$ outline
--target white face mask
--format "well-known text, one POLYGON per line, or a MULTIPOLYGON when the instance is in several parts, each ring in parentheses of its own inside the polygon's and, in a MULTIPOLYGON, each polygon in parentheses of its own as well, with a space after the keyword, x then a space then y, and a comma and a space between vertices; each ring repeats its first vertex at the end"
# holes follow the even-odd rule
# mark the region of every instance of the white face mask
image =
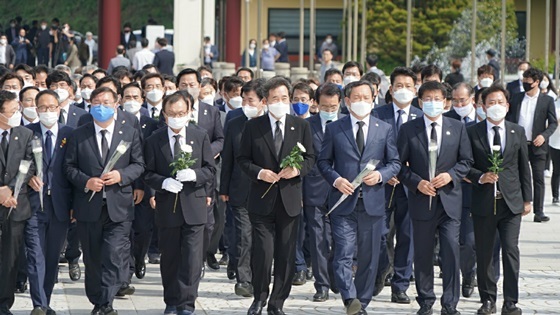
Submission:
POLYGON ((268 44, 264 44, 263 47, 263 49, 269 49, 270 47, 270 45, 268 44))
POLYGON ((472 112, 473 108, 473 104, 472 103, 468 103, 470 104, 460 107, 453 106, 453 107, 455 111, 461 118, 465 118, 467 116, 472 112))
POLYGON ((53 91, 58 94, 59 100, 61 103, 68 99, 69 95, 69 92, 65 89, 60 89, 60 88, 53 91))
POLYGON ((7 118, 7 122, 6 122, 11 128, 16 127, 21 125, 21 121, 22 115, 20 111, 16 111, 13 115, 12 117, 8 118, 5 115, 1 114, 3 117, 7 118))
POLYGON ((192 96, 194 100, 197 100, 199 96, 200 92, 200 89, 196 87, 188 87, 187 89, 188 93, 192 96))
POLYGON ((372 107, 372 103, 364 101, 359 101, 361 102, 355 102, 350 104, 350 109, 356 116, 361 117, 367 116, 367 115, 371 113, 372 107))
POLYGON ((43 91, 48 89, 44 87, 40 87, 39 88, 38 87, 39 91, 43 91))
POLYGON ((36 109, 36 107, 25 107, 27 108, 23 108, 23 115, 28 118, 32 121, 34 121, 38 116, 36 109))
POLYGON ((86 100, 90 100, 91 94, 93 90, 88 88, 84 88, 83 90, 82 88, 80 95, 81 93, 82 98, 86 100))
POLYGON ((57 112, 41 112, 40 114, 39 112, 39 117, 40 121, 44 126, 49 127, 53 126, 56 122, 57 123, 59 117, 57 112))
POLYGON ((243 105, 242 108, 243 112, 248 119, 251 119, 257 117, 259 113, 259 109, 256 107, 251 106, 247 105, 243 105))
POLYGON ((165 95, 168 96, 173 94, 177 91, 173 90, 166 90, 165 95))
POLYGON ((268 109, 272 115, 273 114, 278 120, 282 118, 290 112, 290 104, 286 104, 281 102, 276 102, 278 103, 270 104, 268 105, 268 109))
POLYGON ((549 81, 548 81, 542 80, 544 81, 541 81, 539 85, 540 89, 545 90, 543 89, 547 89, 549 85, 549 81))
POLYGON ((6 45, 7 44, 7 40, 5 39, 0 39, 0 44, 2 45, 6 45))
POLYGON ((175 117, 168 117, 167 122, 168 126, 173 129, 178 130, 184 128, 187 124, 189 120, 190 114, 189 115, 181 117, 173 118, 175 117))
POLYGON ((343 83, 345 86, 349 84, 350 83, 354 82, 359 81, 359 78, 357 78, 353 76, 346 76, 348 77, 344 77, 343 82, 343 83))
POLYGON ((156 89, 150 90, 152 91, 147 92, 146 97, 148 100, 154 103, 156 103, 160 102, 164 94, 162 90, 156 89))
POLYGON ((231 98, 228 103, 235 109, 236 109, 242 106, 242 104, 243 100, 241 96, 237 96, 232 98, 231 98))
POLYGON ((207 104, 213 105, 214 103, 215 94, 211 94, 206 96, 200 101, 207 104))
POLYGON ((425 115, 432 118, 438 117, 440 115, 444 112, 444 102, 442 101, 432 101, 428 102, 423 102, 422 109, 425 115))
POLYGON ((406 88, 402 88, 398 90, 393 92, 393 96, 394 100, 400 104, 404 105, 408 104, 413 100, 414 96, 414 92, 413 92, 406 88))
POLYGON ((249 46, 250 49, 255 49, 256 48, 256 44, 251 43, 249 46))
POLYGON ((477 107, 476 112, 476 113, 482 120, 486 119, 486 111, 485 113, 483 107, 477 107))
POLYGON ((504 119, 507 113, 508 109, 504 106, 497 104, 487 108, 486 111, 487 117, 494 121, 500 121, 504 119))
POLYGON ((493 82, 494 81, 490 78, 485 78, 481 80, 480 81, 480 86, 484 88, 487 88, 491 86, 493 82))
POLYGON ((123 104, 123 109, 128 112, 132 114, 136 114, 140 109, 142 105, 142 104, 134 100, 130 100, 132 101, 128 101, 123 104))

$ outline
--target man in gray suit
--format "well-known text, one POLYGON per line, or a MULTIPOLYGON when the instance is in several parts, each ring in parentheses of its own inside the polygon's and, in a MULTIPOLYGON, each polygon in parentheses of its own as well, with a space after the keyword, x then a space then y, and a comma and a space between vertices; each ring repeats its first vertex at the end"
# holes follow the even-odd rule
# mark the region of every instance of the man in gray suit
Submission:
POLYGON ((7 38, 6 35, 2 35, 1 37, 0 35, 0 64, 4 64, 7 68, 11 69, 14 67, 15 57, 15 53, 12 46, 8 44, 7 38))
POLYGON ((121 66, 122 66, 126 67, 129 72, 131 69, 131 62, 128 58, 124 57, 125 51, 125 49, 123 45, 118 45, 117 48, 116 53, 117 51, 117 56, 111 59, 109 65, 107 69, 107 74, 112 74, 114 68, 121 66))
POLYGON ((18 265, 19 251, 23 248, 22 244, 26 220, 31 217, 31 209, 27 193, 27 183, 35 171, 33 163, 24 180, 24 184, 20 193, 16 200, 13 195, 15 188, 20 161, 25 160, 32 160, 31 140, 33 135, 32 131, 20 125, 21 115, 16 95, 8 91, 0 90, 0 175, 0 223, 0 278, 2 282, 0 286, 0 315, 6 315, 11 314, 9 310, 15 299, 14 295, 18 265), (11 207, 14 207, 9 217, 8 216, 11 207))

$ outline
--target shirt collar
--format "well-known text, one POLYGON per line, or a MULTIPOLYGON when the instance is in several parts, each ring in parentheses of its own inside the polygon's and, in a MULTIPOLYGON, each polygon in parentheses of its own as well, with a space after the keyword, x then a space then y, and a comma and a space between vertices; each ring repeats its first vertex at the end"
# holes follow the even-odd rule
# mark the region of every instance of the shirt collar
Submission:
POLYGON ((57 137, 58 132, 59 128, 58 123, 56 123, 50 128, 48 128, 41 123, 40 125, 43 136, 49 130, 50 130, 55 138, 57 137))
MULTIPOLYGON (((273 117, 269 112, 268 115, 271 125, 275 127, 277 119, 273 117)), ((281 122, 281 126, 284 127, 285 127, 286 115, 284 115, 279 121, 281 122)))
POLYGON ((425 123, 425 127, 427 128, 431 128, 431 124, 434 122, 436 122, 438 126, 442 127, 443 115, 440 115, 438 119, 435 121, 430 120, 425 114, 423 117, 425 123))
MULTIPOLYGON (((177 135, 170 127, 167 128, 168 134, 168 136, 170 140, 173 139, 174 136, 177 135)), ((186 128, 188 127, 183 127, 179 132, 178 134, 184 139, 186 138, 186 128)))
POLYGON ((496 125, 491 122, 488 120, 486 120, 487 124, 487 130, 489 131, 493 130, 494 125, 495 126, 498 126, 503 130, 505 131, 505 120, 506 119, 502 120, 500 124, 496 125))
POLYGON ((359 121, 365 122, 364 123, 367 128, 369 126, 370 116, 371 115, 367 115, 364 119, 360 120, 359 120, 353 116, 355 115, 350 114, 351 122, 352 122, 352 126, 357 125, 355 124, 359 121))
POLYGON ((193 110, 198 112, 199 108, 199 103, 198 99, 196 99, 193 105, 193 110))
POLYGON ((100 131, 104 129, 108 131, 110 136, 111 135, 112 135, 114 131, 115 125, 115 120, 113 119, 108 127, 104 128, 100 127, 94 120, 94 126, 96 134, 100 132, 100 131))
POLYGON ((538 98, 540 94, 540 91, 539 91, 533 96, 529 96, 526 92, 524 97, 528 99, 529 100, 534 100, 538 98))
POLYGON ((155 105, 153 105, 149 103, 147 103, 148 107, 148 108, 151 112, 151 108, 154 107, 158 109, 159 110, 163 109, 162 108, 162 101, 161 101, 155 105))
POLYGON ((405 115, 409 115, 410 111, 410 104, 404 108, 399 108, 394 102, 393 104, 393 111, 396 117, 398 116, 397 112, 399 111, 397 110, 402 110, 407 114, 405 115))

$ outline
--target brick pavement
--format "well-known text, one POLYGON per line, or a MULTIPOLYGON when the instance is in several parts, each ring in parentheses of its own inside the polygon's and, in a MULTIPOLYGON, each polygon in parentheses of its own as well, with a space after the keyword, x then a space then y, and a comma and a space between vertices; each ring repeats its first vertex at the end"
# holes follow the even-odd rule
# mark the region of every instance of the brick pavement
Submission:
MULTIPOLYGON (((520 240, 521 261, 520 284, 520 306, 525 314, 560 314, 560 239, 558 235, 560 228, 560 206, 551 205, 549 195, 547 195, 545 212, 551 217, 551 221, 544 224, 532 223, 532 215, 523 218, 520 240)), ((225 269, 217 271, 209 271, 201 282, 196 314, 223 315, 245 314, 253 299, 237 297, 233 292, 234 282, 227 279, 225 269)), ((165 306, 162 297, 162 291, 158 265, 148 265, 147 275, 143 280, 133 279, 133 284, 136 288, 136 293, 128 298, 117 298, 114 305, 121 315, 131 315, 135 314, 148 315, 162 314, 165 306)), ((63 266, 60 271, 61 282, 56 286, 51 305, 59 315, 88 315, 92 308, 86 298, 82 280, 75 282, 69 280, 67 267, 63 266)), ((315 303, 311 301, 314 290, 312 283, 308 283, 302 286, 294 286, 291 295, 284 308, 285 312, 290 315, 303 314, 345 314, 339 295, 332 294, 329 301, 322 303, 315 303)), ((409 305, 398 305, 390 302, 390 288, 385 288, 382 293, 371 302, 367 310, 369 314, 414 314, 419 307, 415 302, 409 305)), ((31 302, 27 293, 17 295, 15 304, 11 311, 16 315, 29 314, 32 308, 31 302)), ((461 298, 458 308, 463 314, 475 314, 479 307, 477 290, 470 299, 461 298)), ((442 293, 441 279, 436 279, 435 291, 438 296, 442 293)), ((415 289, 413 284, 408 292, 412 300, 415 296, 415 289)), ((433 313, 438 314, 441 307, 436 302, 433 313)), ((500 308, 503 301, 500 294, 496 305, 500 308)))

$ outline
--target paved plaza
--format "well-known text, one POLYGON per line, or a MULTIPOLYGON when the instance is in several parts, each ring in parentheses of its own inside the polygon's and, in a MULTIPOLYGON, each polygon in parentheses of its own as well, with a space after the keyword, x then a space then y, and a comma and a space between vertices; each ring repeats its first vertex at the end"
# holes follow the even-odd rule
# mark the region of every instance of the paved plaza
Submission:
MULTIPOLYGON (((518 305, 522 308, 524 314, 560 314, 560 206, 552 205, 548 185, 545 211, 552 219, 547 223, 532 223, 533 215, 523 218, 520 240, 521 261, 520 284, 520 301, 518 305)), ((245 314, 253 299, 239 297, 234 294, 234 282, 226 278, 226 271, 223 266, 220 271, 208 271, 200 286, 196 314, 218 315, 235 314, 245 314)), ((165 307, 158 265, 147 264, 147 275, 143 280, 132 279, 137 292, 131 297, 115 299, 114 306, 121 315, 137 314, 148 315, 162 314, 165 307)), ((51 305, 59 315, 88 315, 92 308, 86 297, 83 282, 83 264, 82 266, 82 279, 74 283, 69 279, 67 266, 61 266, 59 278, 61 282, 56 285, 51 305)), ((308 281, 304 286, 294 286, 284 308, 285 312, 290 315, 303 314, 345 314, 339 295, 332 294, 329 301, 322 303, 315 303, 311 301, 314 290, 313 283, 308 281)), ((409 305, 400 305, 390 302, 390 288, 386 287, 381 294, 372 301, 367 309, 368 314, 414 314, 419 307, 415 302, 409 305)), ((32 309, 31 301, 28 294, 17 294, 15 304, 11 311, 16 315, 29 314, 32 309)), ((475 314, 479 306, 478 291, 469 299, 461 298, 458 307, 462 314, 475 314)), ((442 293, 441 279, 435 279, 437 296, 442 293)), ((416 294, 413 283, 407 292, 413 301, 416 294)), ((440 306, 438 301, 434 307, 434 314, 439 314, 440 306)), ((503 301, 500 294, 497 304, 499 313, 503 301)))

